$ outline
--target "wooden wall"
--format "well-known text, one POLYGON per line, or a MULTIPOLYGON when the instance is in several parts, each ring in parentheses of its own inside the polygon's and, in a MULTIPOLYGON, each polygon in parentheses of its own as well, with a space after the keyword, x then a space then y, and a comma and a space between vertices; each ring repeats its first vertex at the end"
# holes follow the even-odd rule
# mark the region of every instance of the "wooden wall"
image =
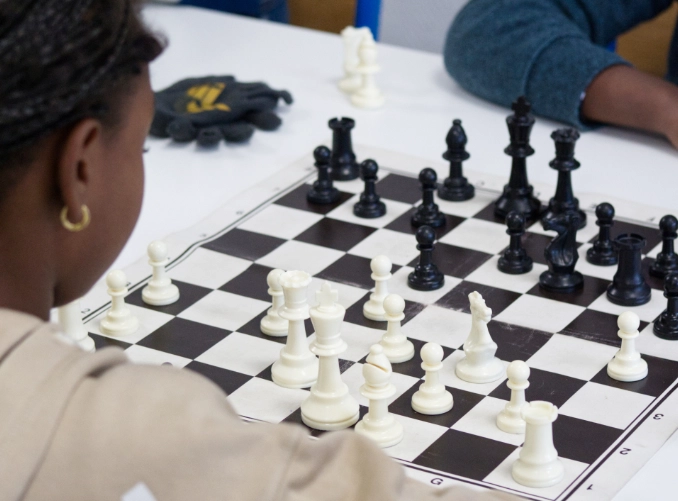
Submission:
POLYGON ((355 9, 355 0, 288 0, 288 4, 291 24, 335 33, 339 33, 343 28, 354 23, 355 9))

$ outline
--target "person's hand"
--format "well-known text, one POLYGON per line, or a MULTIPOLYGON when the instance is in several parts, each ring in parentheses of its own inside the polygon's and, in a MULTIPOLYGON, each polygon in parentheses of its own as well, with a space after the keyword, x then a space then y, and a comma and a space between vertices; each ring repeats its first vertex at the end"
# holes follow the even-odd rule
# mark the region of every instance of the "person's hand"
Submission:
POLYGON ((241 142, 251 138, 255 126, 263 130, 275 130, 280 126, 281 120, 273 111, 281 98, 287 105, 293 102, 291 94, 285 90, 274 90, 264 83, 238 83, 233 76, 211 76, 183 80, 155 94, 155 114, 150 133, 158 137, 169 137, 179 142, 187 142, 196 139, 199 145, 207 146, 214 145, 223 139, 234 142, 241 142))

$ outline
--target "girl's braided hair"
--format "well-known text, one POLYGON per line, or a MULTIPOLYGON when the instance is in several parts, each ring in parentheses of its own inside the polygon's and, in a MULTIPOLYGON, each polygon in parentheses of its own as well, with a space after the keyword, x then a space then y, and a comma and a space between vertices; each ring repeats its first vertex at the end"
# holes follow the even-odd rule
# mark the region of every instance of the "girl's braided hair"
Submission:
POLYGON ((141 21, 138 0, 0 0, 0 175, 12 164, 25 160, 30 146, 49 133, 87 117, 97 117, 108 125, 114 125, 118 117, 116 113, 119 109, 130 79, 141 71, 142 65, 153 60, 162 52, 163 44, 141 21))

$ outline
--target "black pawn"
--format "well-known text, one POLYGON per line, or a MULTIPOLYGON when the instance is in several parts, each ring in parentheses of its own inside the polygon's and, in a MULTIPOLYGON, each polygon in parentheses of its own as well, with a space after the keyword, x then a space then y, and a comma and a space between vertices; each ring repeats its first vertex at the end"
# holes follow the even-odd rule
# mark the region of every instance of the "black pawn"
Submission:
POLYGON ((378 165, 373 159, 367 159, 360 164, 361 177, 365 184, 364 192, 360 196, 359 201, 354 205, 353 212, 358 217, 371 219, 383 216, 386 212, 386 207, 384 203, 380 201, 380 197, 376 193, 375 184, 377 180, 378 165))
POLYGON ((664 295, 667 299, 667 307, 654 323, 653 332, 660 338, 671 340, 678 340, 678 273, 670 273, 666 275, 664 286, 664 295))
POLYGON ((331 151, 325 146, 318 146, 314 151, 315 166, 318 171, 318 178, 314 182, 312 187, 307 193, 307 201, 314 204, 331 204, 337 202, 340 196, 338 189, 334 187, 330 174, 330 161, 331 151))
POLYGON ((549 163, 550 167, 558 171, 558 178, 555 196, 551 198, 547 209, 542 216, 542 220, 551 219, 562 213, 573 211, 578 212, 580 220, 580 230, 586 225, 586 215, 583 211, 579 209, 579 203, 578 199, 574 197, 571 176, 572 171, 579 168, 580 164, 574 157, 574 152, 575 144, 579 136, 578 131, 572 128, 566 128, 554 131, 551 136, 555 143, 556 153, 556 158, 549 163))
POLYGON ((662 235, 663 244, 662 245, 662 251, 658 254, 656 259, 650 268, 649 273, 653 276, 661 278, 665 277, 667 273, 678 271, 678 257, 674 250, 674 241, 678 235, 678 220, 673 215, 666 215, 660 220, 659 225, 662 235))
POLYGON ((522 245, 521 239, 525 232, 525 220, 522 214, 516 211, 509 213, 506 219, 507 229, 506 233, 510 236, 510 244, 499 259, 498 264, 498 269, 503 272, 509 274, 522 274, 531 271, 533 266, 533 260, 527 254, 522 245))
POLYGON ((442 199, 452 201, 464 201, 473 198, 474 194, 474 186, 462 175, 462 162, 468 159, 470 156, 466 149, 467 138, 464 130, 461 125, 461 120, 455 118, 452 127, 446 136, 447 150, 442 157, 450 163, 449 177, 444 180, 444 184, 438 188, 438 196, 442 199))
POLYGON ((416 208, 416 212, 412 215, 411 222, 412 226, 419 227, 425 225, 430 226, 434 228, 438 228, 444 225, 446 221, 444 214, 440 212, 438 206, 434 201, 434 193, 436 188, 437 176, 435 171, 431 168, 425 168, 419 173, 419 178, 422 188, 422 203, 416 208))
POLYGON ((646 243, 645 237, 635 234, 621 234, 615 238, 614 245, 619 255, 618 268, 613 278, 613 282, 607 287, 607 297, 612 303, 625 306, 637 306, 649 302, 651 298, 651 290, 645 281, 641 269, 641 251, 646 243))
POLYGON ((333 131, 332 151, 331 160, 331 173, 332 179, 343 181, 352 180, 358 178, 359 174, 359 167, 352 146, 351 131, 355 125, 355 121, 351 118, 343 117, 341 119, 335 118, 329 120, 328 125, 333 131))
POLYGON ((432 255, 434 248, 434 242, 436 237, 435 230, 429 226, 422 226, 417 229, 416 238, 418 243, 417 248, 420 252, 419 262, 415 267, 414 271, 409 274, 408 279, 408 283, 409 287, 416 290, 425 291, 436 290, 444 286, 444 276, 438 269, 432 260, 432 255))
POLYGON ((503 151, 512 158, 512 164, 509 182, 504 188, 502 195, 495 201, 495 216, 504 221, 509 212, 516 211, 522 213, 527 221, 533 221, 537 219, 541 209, 541 203, 533 194, 533 188, 529 183, 527 173, 526 158, 534 153, 534 149, 529 144, 530 133, 535 121, 530 113, 531 105, 522 95, 512 104, 513 114, 506 118, 510 136, 510 145, 503 151))
POLYGON ((599 226, 599 233, 598 237, 586 254, 586 259, 589 263, 600 266, 609 266, 617 264, 618 257, 610 235, 610 230, 614 223, 615 210, 611 204, 605 202, 597 205, 595 213, 597 218, 596 224, 599 226))
POLYGON ((577 248, 576 235, 580 224, 578 212, 567 212, 542 222, 544 229, 557 231, 557 235, 546 248, 544 253, 549 269, 540 275, 539 283, 541 287, 548 291, 563 293, 569 293, 583 287, 583 275, 574 270, 579 257, 577 248))

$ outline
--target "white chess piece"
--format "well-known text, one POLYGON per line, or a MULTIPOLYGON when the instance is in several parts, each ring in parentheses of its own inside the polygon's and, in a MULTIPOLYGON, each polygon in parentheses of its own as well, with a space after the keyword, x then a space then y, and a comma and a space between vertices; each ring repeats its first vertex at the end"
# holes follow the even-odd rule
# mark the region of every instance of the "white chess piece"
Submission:
POLYGON ((522 411, 522 416, 526 423, 525 441, 517 459, 514 463, 512 469, 512 475, 515 481, 524 486, 539 488, 555 485, 564 478, 564 467, 553 444, 552 424, 558 416, 558 408, 549 402, 541 401, 533 401, 525 406, 522 411))
POLYGON ((371 277, 375 282, 375 290, 370 296, 369 300, 364 304, 363 311, 365 317, 371 320, 378 321, 385 321, 385 311, 383 305, 385 299, 388 295, 388 287, 387 282, 392 276, 391 271, 392 267, 392 263, 388 257, 384 255, 379 255, 372 259, 370 265, 372 272, 371 277))
POLYGON ((384 103, 385 99, 383 94, 376 84, 374 76, 380 71, 380 66, 376 63, 377 57, 377 48, 371 33, 365 33, 359 47, 358 53, 360 61, 355 71, 363 78, 360 86, 351 96, 351 100, 352 104, 360 108, 376 108, 381 107, 384 103))
POLYGON ((371 347, 370 352, 363 367, 363 375, 365 382, 360 389, 361 394, 369 400, 369 411, 362 420, 358 422, 355 428, 355 432, 370 438, 383 448, 395 445, 403 439, 403 427, 388 410, 388 399, 395 395, 396 389, 394 385, 390 383, 392 372, 392 367, 381 345, 376 344, 371 347))
POLYGON ((619 328, 618 335, 622 339, 620 349, 613 358, 607 365, 607 372, 610 377, 616 380, 624 382, 631 382, 643 379, 648 375, 648 367, 647 363, 640 355, 635 346, 635 340, 639 335, 640 320, 637 314, 628 310, 620 315, 617 322, 619 328))
POLYGON ((82 319, 79 299, 58 308, 58 319, 64 334, 84 350, 90 352, 95 352, 95 347, 94 340, 89 336, 87 330, 84 326, 82 319))
POLYGON ((487 325, 491 319, 492 311, 485 303, 481 295, 477 292, 471 292, 469 296, 472 319, 471 331, 463 347, 465 355, 457 364, 455 370, 456 376, 465 381, 473 383, 488 383, 501 378, 504 373, 504 365, 495 355, 497 348, 490 335, 487 325))
POLYGON ((348 26, 341 31, 342 38, 344 45, 344 61, 343 65, 345 76, 339 81, 338 85, 341 90, 348 93, 352 93, 360 87, 362 80, 361 76, 355 72, 360 61, 358 57, 358 48, 363 36, 370 28, 356 28, 352 26, 348 26))
POLYGON ((311 319, 317 336, 312 350, 319 358, 318 381, 311 387, 310 394, 301 406, 302 421, 311 428, 321 430, 337 430, 350 427, 359 420, 359 404, 350 394, 347 385, 342 381, 339 364, 339 355, 347 349, 347 344, 342 340, 340 331, 345 313, 345 309, 337 303, 339 294, 325 281, 316 295, 319 304, 310 310, 311 319))
POLYGON ((288 388, 307 388, 317 381, 319 364, 318 360, 309 349, 304 321, 310 317, 307 299, 307 289, 311 281, 310 275, 302 271, 288 271, 280 275, 280 283, 283 289, 284 297, 284 305, 279 311, 279 315, 289 323, 287 340, 286 344, 281 350, 279 359, 272 365, 272 377, 274 382, 280 386, 288 388))
POLYGON ((426 372, 426 377, 425 382, 421 384, 417 392, 413 394, 411 402, 412 408, 417 412, 421 414, 432 415, 437 415, 445 413, 452 409, 453 405, 453 399, 452 395, 439 380, 439 373, 443 366, 442 359, 444 354, 441 346, 434 343, 427 343, 422 348, 420 353, 423 362, 421 366, 426 372))
POLYGON ((111 297, 112 304, 110 309, 100 323, 100 329, 103 334, 114 336, 122 336, 132 334, 138 329, 139 325, 138 319, 134 316, 126 305, 124 299, 128 292, 127 285, 127 279, 123 271, 119 270, 109 272, 106 278, 106 283, 108 287, 108 293, 111 297))
POLYGON ((289 326, 288 321, 280 317, 279 312, 280 308, 284 305, 284 295, 282 287, 280 283, 280 277, 285 271, 277 268, 269 272, 267 276, 268 293, 272 298, 272 305, 265 316, 261 319, 260 326, 262 333, 270 336, 281 337, 287 335, 289 326))
POLYGON ((415 352, 413 344, 402 332, 401 327, 401 323, 404 317, 405 302, 401 296, 395 294, 391 294, 384 299, 385 319, 388 321, 387 328, 380 342, 384 350, 385 355, 391 363, 399 363, 411 360, 414 356, 415 352))
POLYGON ((172 283, 171 279, 166 274, 165 266, 168 260, 168 250, 166 244, 160 241, 154 241, 149 245, 147 250, 149 258, 149 263, 152 267, 153 271, 153 275, 147 286, 142 289, 142 300, 147 304, 155 306, 162 306, 171 304, 175 302, 179 299, 180 293, 178 287, 172 283))
POLYGON ((530 373, 530 367, 523 361, 517 360, 510 363, 507 369, 507 374, 508 380, 507 385, 511 390, 511 395, 510 400, 498 415, 496 423, 498 428, 506 433, 519 434, 525 433, 526 424, 521 415, 522 409, 527 405, 525 397, 525 391, 529 386, 528 380, 530 373))

